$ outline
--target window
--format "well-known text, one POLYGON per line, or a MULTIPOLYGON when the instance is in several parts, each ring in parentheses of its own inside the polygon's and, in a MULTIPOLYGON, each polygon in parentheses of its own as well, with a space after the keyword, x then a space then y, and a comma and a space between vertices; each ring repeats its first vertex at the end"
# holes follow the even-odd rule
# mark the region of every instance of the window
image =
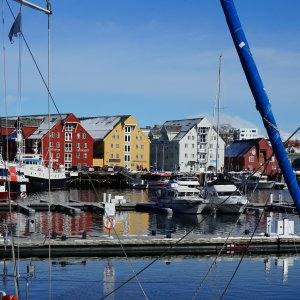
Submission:
POLYGON ((77 133, 77 139, 80 139, 80 133, 77 133))
POLYGON ((56 137, 55 136, 55 132, 52 132, 51 135, 52 138, 56 137))
POLYGON ((114 158, 113 154, 110 154, 110 158, 113 159, 114 158))
POLYGON ((76 143, 76 149, 80 149, 80 143, 76 143))
POLYGON ((89 148, 87 147, 87 143, 84 143, 84 149, 85 149, 89 148))
POLYGON ((249 156, 249 162, 254 162, 254 156, 249 156))
POLYGON ((124 148, 125 153, 126 152, 130 152, 130 145, 125 145, 124 148))
MULTIPOLYGON (((206 143, 207 142, 206 138, 208 137, 205 135, 200 135, 200 142, 202 143, 206 143)), ((216 140, 216 137, 213 138, 216 140)))
POLYGON ((72 132, 65 132, 65 141, 72 141, 72 132))
POLYGON ((82 133, 82 138, 85 139, 86 137, 86 133, 82 133))
POLYGON ((83 153, 83 158, 87 159, 85 158, 87 158, 87 153, 83 153))
POLYGON ((138 154, 136 154, 135 158, 138 159, 138 154))
POLYGON ((53 142, 50 142, 50 148, 53 148, 53 142))
POLYGON ((73 127, 71 123, 66 123, 65 126, 65 131, 72 131, 72 130, 73 127))
POLYGON ((187 158, 187 153, 185 153, 185 158, 187 158))
POLYGON ((116 154, 116 158, 119 159, 119 154, 116 154))
POLYGON ((192 140, 194 140, 194 136, 192 136, 192 140))
POLYGON ((119 139, 119 134, 116 134, 116 139, 119 139))
POLYGON ((65 162, 72 162, 72 154, 70 153, 65 153, 64 158, 65 156, 65 162))
POLYGON ((144 149, 144 145, 141 145, 141 149, 144 149))
POLYGON ((185 144, 185 148, 188 148, 188 144, 185 144))
POLYGON ((131 126, 125 126, 125 132, 127 133, 131 133, 131 126))
POLYGON ((141 159, 144 159, 144 155, 142 153, 141 155, 141 159))
POLYGON ((130 140, 131 136, 129 135, 125 135, 125 142, 130 142, 131 138, 130 140))
POLYGON ((124 161, 126 162, 130 162, 130 155, 126 154, 125 156, 124 154, 124 161))
POLYGON ((194 144, 192 144, 192 148, 194 148, 194 144))
POLYGON ((191 154, 191 157, 194 158, 196 156, 193 154, 191 154))
POLYGON ((111 149, 115 148, 113 146, 115 145, 111 144, 111 149))
POLYGON ((56 158, 60 158, 60 153, 56 153, 56 158))
POLYGON ((60 138, 60 133, 58 131, 56 134, 57 139, 58 138, 60 138))
POLYGON ((56 144, 56 148, 60 148, 60 142, 57 142, 56 144))
POLYGON ((76 158, 79 159, 80 157, 80 153, 76 153, 76 158))
POLYGON ((116 144, 116 148, 119 148, 119 144, 116 144))
POLYGON ((65 143, 65 151, 67 152, 71 152, 72 150, 72 143, 65 143))
POLYGON ((138 145, 137 144, 135 148, 136 148, 137 151, 138 149, 138 145))

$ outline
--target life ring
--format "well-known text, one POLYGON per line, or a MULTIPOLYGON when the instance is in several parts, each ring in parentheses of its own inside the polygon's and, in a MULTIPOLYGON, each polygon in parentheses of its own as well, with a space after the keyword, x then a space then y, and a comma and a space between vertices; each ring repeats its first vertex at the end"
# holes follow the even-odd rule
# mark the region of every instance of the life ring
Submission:
POLYGON ((20 195, 21 198, 27 198, 27 194, 25 192, 21 192, 20 195))
POLYGON ((110 217, 106 217, 104 221, 104 225, 106 229, 111 230, 115 225, 115 220, 113 216, 108 216, 110 217))

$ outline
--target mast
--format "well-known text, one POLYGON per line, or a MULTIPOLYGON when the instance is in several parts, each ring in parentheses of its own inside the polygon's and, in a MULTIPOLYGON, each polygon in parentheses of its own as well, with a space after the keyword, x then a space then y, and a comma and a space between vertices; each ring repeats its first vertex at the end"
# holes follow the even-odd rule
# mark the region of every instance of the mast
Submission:
POLYGON ((221 84, 221 73, 222 61, 222 57, 220 54, 219 62, 218 79, 218 85, 217 102, 217 136, 216 153, 216 175, 218 172, 218 162, 219 144, 219 131, 220 113, 220 102, 221 84))
POLYGON ((300 215, 300 189, 293 171, 283 144, 272 112, 270 103, 265 89, 254 60, 251 53, 250 48, 240 22, 233 0, 220 0, 226 19, 229 28, 244 71, 255 101, 257 109, 260 113, 265 127, 272 145, 274 153, 277 159, 286 183, 299 215, 300 215))

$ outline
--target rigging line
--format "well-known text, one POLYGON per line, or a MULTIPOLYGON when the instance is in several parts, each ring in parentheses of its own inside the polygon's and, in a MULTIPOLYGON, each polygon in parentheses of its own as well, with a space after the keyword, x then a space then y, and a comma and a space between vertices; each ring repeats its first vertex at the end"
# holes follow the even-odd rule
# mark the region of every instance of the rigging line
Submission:
MULTIPOLYGON (((130 258, 128 256, 121 240, 116 230, 112 220, 109 217, 106 211, 105 212, 104 204, 104 207, 103 205, 105 215, 107 218, 117 238, 121 248, 129 264, 134 275, 134 279, 135 277, 143 294, 146 300, 148 298, 144 289, 140 281, 132 264, 132 262, 130 258)), ((100 203, 100 198, 92 181, 91 182, 92 186, 94 190, 99 201, 100 203)), ((87 174, 89 179, 91 179, 91 178, 87 172, 87 174)))
MULTIPOLYGON (((265 212, 264 209, 259 218, 255 228, 246 247, 246 251, 243 253, 235 270, 230 279, 221 296, 220 299, 224 299, 223 298, 237 272, 248 250, 254 237, 254 235, 260 223, 265 212)), ((273 186, 265 203, 264 208, 266 207, 269 200, 275 184, 274 182, 273 186)))
MULTIPOLYGON (((189 230, 180 238, 172 245, 168 246, 168 248, 162 253, 147 265, 135 274, 138 275, 139 275, 147 269, 157 261, 163 257, 171 250, 175 247, 190 234, 193 230, 199 226, 207 219, 214 214, 214 212, 210 212, 212 213, 207 214, 199 223, 195 225, 189 230)), ((114 293, 128 283, 133 279, 134 279, 134 276, 132 276, 129 278, 120 285, 103 297, 99 299, 105 299, 114 293)))
POLYGON ((212 268, 216 263, 217 259, 218 259, 225 248, 225 246, 231 235, 239 220, 241 216, 244 212, 246 208, 245 206, 244 208, 240 214, 239 214, 237 219, 232 228, 228 234, 224 243, 222 247, 213 261, 210 266, 207 272, 203 278, 202 279, 199 285, 196 289, 192 298, 193 300, 196 299, 197 294, 199 293, 200 289, 201 288, 203 283, 209 274, 212 268))
MULTIPOLYGON (((203 283, 209 274, 213 266, 216 262, 216 261, 221 254, 225 247, 225 245, 229 238, 233 230, 237 224, 241 216, 244 212, 246 208, 246 206, 244 206, 243 210, 239 215, 236 222, 232 228, 233 229, 229 232, 227 237, 221 249, 212 263, 206 274, 200 283, 199 287, 196 290, 192 299, 196 299, 197 294, 198 294, 201 287, 203 283)), ((251 201, 253 196, 254 196, 254 193, 252 192, 250 197, 249 202, 251 201)), ((237 188, 235 191, 236 191, 239 189, 237 188)))
MULTIPOLYGON (((5 113, 6 119, 5 117, 6 131, 6 135, 8 138, 8 125, 7 114, 8 116, 7 109, 7 90, 6 69, 6 57, 5 53, 6 53, 5 49, 6 49, 4 34, 5 23, 4 20, 4 9, 3 0, 2 1, 2 19, 3 27, 2 25, 3 31, 2 30, 3 55, 3 59, 4 85, 4 89, 5 109, 5 113)), ((11 243, 12 255, 14 270, 14 282, 16 295, 19 299, 19 285, 17 275, 16 266, 15 253, 14 238, 11 230, 11 243)), ((6 179, 7 183, 8 187, 8 191, 9 211, 9 218, 11 224, 12 222, 12 209, 10 195, 10 183, 7 179, 8 179, 7 174, 6 179)), ((7 139, 6 145, 6 149, 7 163, 8 161, 8 141, 7 139)))
MULTIPOLYGON (((242 262, 244 257, 249 248, 254 237, 254 235, 260 223, 265 212, 265 209, 270 198, 270 196, 274 188, 275 184, 275 182, 274 182, 271 190, 268 197, 267 196, 266 201, 264 205, 264 209, 259 218, 255 228, 248 243, 246 247, 246 251, 242 254, 241 258, 236 268, 229 281, 222 294, 220 299, 223 299, 224 296, 229 287, 239 268, 242 262)), ((272 154, 268 160, 267 159, 267 163, 265 163, 263 173, 267 167, 267 165, 270 161, 274 154, 273 152, 272 154)))
MULTIPOLYGON (((59 111, 54 99, 45 80, 33 54, 30 47, 29 46, 22 31, 21 29, 20 34, 22 37, 33 61, 45 87, 51 99, 53 104, 54 104, 55 108, 61 119, 62 122, 63 120, 63 119, 60 112, 59 111)), ((8 2, 8 0, 5 0, 14 19, 14 20, 16 19, 10 6, 8 2)))

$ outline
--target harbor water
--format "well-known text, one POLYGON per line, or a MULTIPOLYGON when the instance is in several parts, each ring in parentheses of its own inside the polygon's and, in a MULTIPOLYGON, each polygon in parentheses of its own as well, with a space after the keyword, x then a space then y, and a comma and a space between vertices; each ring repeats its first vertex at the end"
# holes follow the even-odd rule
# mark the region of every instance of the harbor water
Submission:
MULTIPOLYGON (((261 299, 298 299, 297 289, 300 278, 300 258, 296 252, 284 257, 270 256, 254 256, 248 255, 244 257, 228 254, 219 257, 175 256, 125 258, 54 258, 43 260, 36 258, 18 260, 20 293, 22 299, 101 299, 116 289, 107 299, 218 299, 256 298, 261 299), (144 268, 137 278, 129 279, 144 268)), ((1 212, 1 219, 7 223, 17 239, 25 239, 36 236, 45 236, 50 229, 69 238, 81 236, 84 231, 88 237, 97 237, 110 239, 149 238, 154 235, 158 238, 180 238, 188 233, 185 239, 194 239, 198 237, 215 237, 240 236, 246 234, 261 234, 266 233, 267 217, 272 217, 272 231, 276 230, 276 221, 285 218, 294 221, 294 234, 300 234, 299 215, 266 211, 260 219, 260 211, 250 211, 240 217, 228 215, 168 215, 131 211, 118 211, 115 220, 115 231, 106 229, 103 216, 92 212, 82 212, 78 215, 71 216, 60 212, 51 211, 50 215, 46 212, 36 212, 34 219, 34 229, 30 224, 29 217, 17 212, 13 212, 12 221, 9 223, 8 212, 1 212)), ((71 200, 90 202, 102 202, 104 194, 123 195, 129 202, 149 202, 155 199, 155 191, 149 190, 72 189, 68 190, 51 192, 51 202, 67 203, 71 200)), ((14 293, 13 275, 13 263, 9 260, 3 262, 3 275, 0 290, 14 293)), ((265 203, 269 198, 271 190, 260 190, 254 192, 250 197, 252 203, 265 203)), ((272 191, 272 201, 291 202, 290 194, 285 190, 272 191)), ((24 203, 46 201, 50 198, 47 192, 28 195, 24 203)))

